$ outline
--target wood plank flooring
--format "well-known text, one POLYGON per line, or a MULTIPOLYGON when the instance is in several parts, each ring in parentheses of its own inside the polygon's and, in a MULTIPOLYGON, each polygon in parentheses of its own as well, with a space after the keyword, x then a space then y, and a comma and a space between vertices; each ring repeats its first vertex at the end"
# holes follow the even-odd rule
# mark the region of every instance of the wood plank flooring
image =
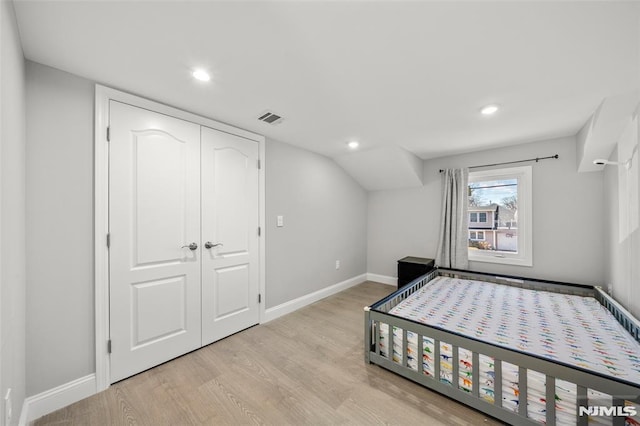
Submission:
POLYGON ((113 385, 105 391, 38 419, 34 425, 274 425, 363 425, 382 424, 405 425, 454 425, 501 424, 495 420, 374 365, 365 364, 363 350, 363 307, 380 299, 394 290, 391 286, 370 282, 366 282, 268 323, 254 327, 113 385))

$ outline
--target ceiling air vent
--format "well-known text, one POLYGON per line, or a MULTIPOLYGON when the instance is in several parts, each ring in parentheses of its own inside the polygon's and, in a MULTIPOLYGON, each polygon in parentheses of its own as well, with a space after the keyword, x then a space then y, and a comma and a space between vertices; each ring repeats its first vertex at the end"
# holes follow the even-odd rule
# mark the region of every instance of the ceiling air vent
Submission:
POLYGON ((281 123, 283 120, 282 116, 279 115, 271 111, 265 111, 257 118, 261 121, 274 125, 281 123))

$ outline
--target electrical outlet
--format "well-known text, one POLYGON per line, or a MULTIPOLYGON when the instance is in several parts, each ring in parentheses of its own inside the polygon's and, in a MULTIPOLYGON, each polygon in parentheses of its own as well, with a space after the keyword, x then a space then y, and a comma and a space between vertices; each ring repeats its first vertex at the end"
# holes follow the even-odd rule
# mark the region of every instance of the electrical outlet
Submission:
POLYGON ((12 414, 12 405, 11 388, 9 388, 6 394, 4 399, 5 405, 5 422, 4 424, 8 426, 11 424, 12 414))
POLYGON ((336 260, 335 264, 335 268, 336 270, 340 269, 340 260, 336 260))

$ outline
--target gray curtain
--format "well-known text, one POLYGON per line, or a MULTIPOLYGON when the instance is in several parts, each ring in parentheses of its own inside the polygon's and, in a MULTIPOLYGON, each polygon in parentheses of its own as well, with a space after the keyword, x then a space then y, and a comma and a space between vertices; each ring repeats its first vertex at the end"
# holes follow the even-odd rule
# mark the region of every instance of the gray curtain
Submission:
POLYGON ((442 172, 443 178, 442 207, 439 241, 436 262, 438 266, 446 268, 468 269, 468 210, 467 206, 468 200, 468 169, 448 169, 442 172))

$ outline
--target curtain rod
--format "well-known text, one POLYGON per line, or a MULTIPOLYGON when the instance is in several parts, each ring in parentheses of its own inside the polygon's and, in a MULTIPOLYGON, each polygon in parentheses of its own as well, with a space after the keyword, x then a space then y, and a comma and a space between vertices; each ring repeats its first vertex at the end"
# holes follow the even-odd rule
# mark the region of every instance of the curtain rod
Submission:
MULTIPOLYGON (((555 155, 544 157, 538 157, 530 159, 520 160, 514 161, 489 164, 472 166, 468 167, 470 169, 486 167, 504 165, 520 163, 533 161, 538 162, 541 160, 552 159, 558 159, 560 155, 556 154, 555 155)), ((444 168, 439 170, 440 173, 444 172, 444 168)))

